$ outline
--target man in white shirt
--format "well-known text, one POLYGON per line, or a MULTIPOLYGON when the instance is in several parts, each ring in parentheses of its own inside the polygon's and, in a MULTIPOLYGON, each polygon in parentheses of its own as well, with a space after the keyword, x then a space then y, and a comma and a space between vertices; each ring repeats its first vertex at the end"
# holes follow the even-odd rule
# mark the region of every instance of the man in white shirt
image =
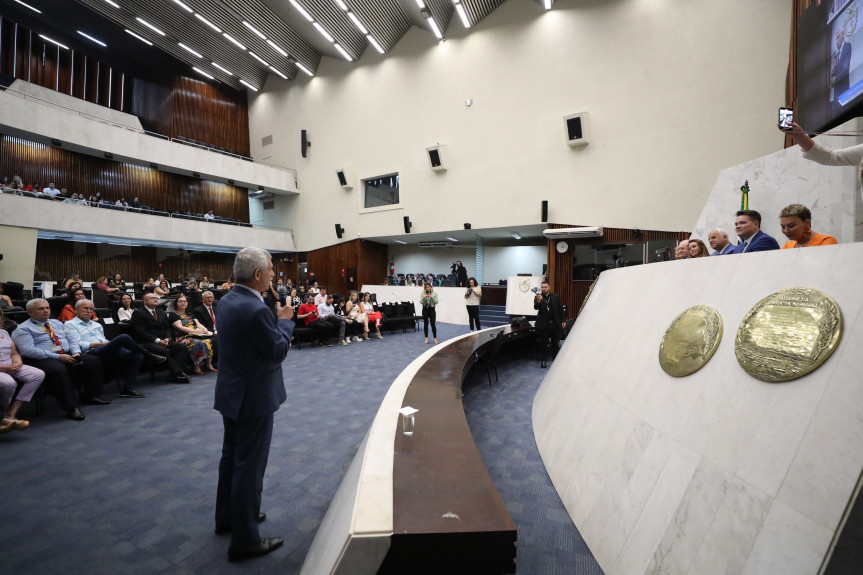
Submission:
POLYGON ((52 181, 47 187, 43 188, 42 193, 49 196, 54 197, 60 195, 61 191, 55 188, 55 185, 52 181))
POLYGON ((95 306, 92 301, 85 299, 76 301, 75 308, 76 317, 64 324, 66 336, 70 342, 77 342, 82 354, 97 356, 104 363, 114 363, 126 366, 126 375, 125 384, 120 393, 120 397, 135 398, 144 398, 144 394, 137 392, 134 388, 143 361, 156 364, 166 361, 165 357, 149 353, 139 345, 127 334, 121 334, 109 341, 104 334, 104 330, 101 324, 90 319, 95 306))
POLYGON ((213 220, 215 216, 214 217, 214 212, 213 210, 209 210, 205 215, 204 213, 204 219, 208 221, 213 220))
POLYGON ((316 306, 319 306, 326 303, 327 297, 327 289, 325 286, 321 286, 315 296, 314 302, 316 306))
POLYGON ((351 342, 345 338, 346 322, 345 318, 336 315, 333 304, 333 296, 325 294, 327 288, 321 287, 321 293, 316 298, 324 296, 324 303, 318 305, 318 315, 320 321, 338 328, 338 337, 340 345, 347 345, 351 342))

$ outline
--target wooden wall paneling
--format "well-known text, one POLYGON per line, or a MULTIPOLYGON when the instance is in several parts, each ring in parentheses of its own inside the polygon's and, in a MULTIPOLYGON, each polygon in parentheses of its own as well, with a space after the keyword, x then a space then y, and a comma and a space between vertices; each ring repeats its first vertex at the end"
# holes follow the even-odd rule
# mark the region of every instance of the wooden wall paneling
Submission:
POLYGON ((92 59, 86 58, 84 90, 84 100, 96 103, 98 98, 98 76, 99 62, 92 59))
POLYGON ((132 100, 131 106, 127 109, 132 113, 138 116, 145 130, 171 136, 173 116, 173 89, 170 83, 135 78, 131 80, 132 100))
POLYGON ((16 23, 6 18, 2 18, 2 24, 0 24, 0 72, 9 76, 14 76, 15 61, 16 55, 16 44, 15 39, 16 23))
POLYGON ((369 284, 378 285, 382 284, 387 277, 388 273, 388 249, 387 245, 366 240, 356 240, 360 242, 360 255, 357 268, 358 272, 358 279, 357 284, 359 288, 364 284, 369 284))
POLYGON ((121 104, 123 97, 123 73, 112 67, 110 100, 109 107, 116 110, 121 110, 121 104))
POLYGON ((103 106, 110 107, 111 82, 112 76, 112 68, 104 63, 100 63, 98 68, 99 70, 99 78, 98 82, 99 86, 99 93, 97 103, 103 106))
POLYGON ((202 80, 178 75, 174 86, 173 107, 173 120, 171 132, 165 134, 172 137, 181 136, 194 139, 214 147, 223 147, 234 152, 247 155, 249 151, 248 110, 245 92, 235 91, 227 87, 217 86, 202 80))
POLYGON ((58 76, 58 85, 57 90, 64 94, 71 95, 71 90, 73 69, 73 65, 75 54, 74 50, 60 50, 57 72, 58 76))
POLYGON ((30 81, 30 32, 27 28, 17 25, 15 65, 15 78, 30 81))
POLYGON ((307 259, 309 274, 313 273, 320 285, 326 286, 329 293, 346 295, 347 278, 343 278, 341 270, 356 267, 360 254, 360 239, 347 242, 341 243, 308 252, 307 259))

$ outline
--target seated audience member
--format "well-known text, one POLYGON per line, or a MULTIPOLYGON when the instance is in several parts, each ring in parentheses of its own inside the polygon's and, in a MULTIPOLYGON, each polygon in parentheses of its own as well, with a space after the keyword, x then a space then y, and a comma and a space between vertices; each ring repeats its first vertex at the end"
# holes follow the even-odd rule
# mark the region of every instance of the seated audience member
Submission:
POLYGON ((193 317, 201 323, 209 332, 217 333, 217 322, 215 312, 216 305, 214 295, 212 291, 204 291, 202 295, 202 304, 192 310, 193 317))
POLYGON ((278 279, 276 289, 279 295, 282 300, 288 295, 289 291, 287 287, 284 283, 282 279, 278 279))
POLYGON ((157 297, 157 306, 168 302, 168 299, 172 292, 171 288, 166 280, 162 279, 159 283, 159 285, 154 288, 153 292, 157 297))
MULTIPOLYGON (((74 292, 75 290, 82 289, 82 282, 72 282, 69 287, 64 290, 60 290, 59 292, 55 293, 55 296, 68 295, 74 292)), ((74 302, 72 302, 72 303, 74 307, 74 302)))
POLYGON ((64 285, 64 288, 68 290, 72 283, 78 283, 80 287, 82 283, 82 281, 79 274, 75 273, 68 279, 66 281, 64 285))
MULTIPOLYGON (((76 288, 69 291, 68 300, 58 317, 59 321, 64 322, 64 323, 70 321, 76 317, 75 306, 78 301, 87 299, 83 288, 76 288)), ((98 321, 98 317, 94 311, 90 314, 93 321, 98 321)))
POLYGON ((107 276, 100 276, 97 280, 95 284, 93 284, 93 290, 99 290, 104 291, 109 299, 113 301, 118 301, 121 294, 119 288, 109 286, 107 276))
POLYGON ((290 305, 294 310, 294 314, 296 315, 298 309, 302 302, 301 298, 299 297, 299 293, 296 288, 292 288, 289 293, 286 299, 285 305, 290 305))
MULTIPOLYGON (((318 310, 318 314, 320 321, 327 323, 334 327, 338 332, 339 345, 348 345, 350 342, 345 337, 345 332, 347 324, 345 319, 336 314, 333 303, 334 299, 332 295, 326 295, 324 303, 317 306, 318 310)), ((321 292, 325 291, 324 287, 321 292)))
POLYGON ((90 196, 88 200, 89 205, 93 207, 97 207, 101 203, 102 199, 101 193, 97 192, 97 193, 90 196))
POLYGON ((66 198, 62 200, 62 203, 67 203, 78 204, 78 197, 77 193, 73 193, 71 196, 66 198))
POLYGON ((299 296, 303 303, 305 301, 306 291, 306 287, 301 283, 297 286, 298 294, 299 296))
POLYGON ((54 183, 52 182, 42 190, 43 195, 47 195, 53 197, 61 195, 61 191, 55 187, 54 183))
POLYGON ((207 276, 204 276, 199 284, 199 289, 204 290, 213 289, 213 286, 209 280, 207 276))
POLYGON ((180 294, 175 303, 175 310, 168 317, 174 331, 175 341, 185 345, 193 365, 193 372, 198 375, 203 375, 202 368, 205 362, 208 370, 212 372, 218 371, 212 366, 213 349, 209 339, 200 339, 191 336, 203 336, 212 335, 212 332, 202 325, 201 322, 188 313, 188 297, 180 294))
MULTIPOLYGON (((29 426, 29 422, 25 420, 17 420, 17 413, 22 404, 30 401, 45 377, 45 373, 41 370, 28 365, 23 365, 22 359, 12 338, 5 330, 0 329, 0 411, 2 411, 2 421, 0 421, 0 433, 13 430, 24 430, 29 426), (19 382, 21 387, 16 396, 19 382)), ((0 311, 0 318, 2 318, 2 311, 0 311)))
POLYGON ((366 292, 363 297, 362 301, 360 303, 360 309, 361 313, 365 314, 369 323, 374 323, 376 330, 376 335, 378 339, 383 339, 380 330, 382 323, 382 313, 378 311, 374 311, 374 305, 371 301, 371 296, 370 292, 366 292))
POLYGON ((754 210, 739 210, 735 222, 735 227, 737 235, 741 240, 732 253, 735 254, 774 250, 780 248, 775 239, 760 230, 761 218, 760 213, 754 210))
POLYGON ((690 239, 688 246, 690 257, 693 258, 709 257, 709 251, 707 247, 702 240, 698 239, 690 239))
POLYGON ((232 289, 233 285, 235 284, 234 279, 232 274, 226 281, 218 287, 218 289, 223 290, 228 290, 232 289))
POLYGON ((13 303, 9 296, 3 293, 2 283, 0 283, 0 308, 4 308, 13 307, 13 303))
POLYGON ((190 278, 186 284, 181 286, 177 291, 181 294, 188 296, 192 293, 199 291, 197 283, 194 278, 190 278))
POLYGON ((208 221, 215 219, 214 212, 213 210, 209 210, 205 215, 204 213, 204 218, 207 222, 208 221))
POLYGON ((299 306, 297 319, 302 320, 305 326, 315 331, 315 337, 318 342, 318 346, 322 348, 328 347, 326 340, 327 338, 328 324, 319 321, 319 316, 317 308, 314 303, 314 294, 310 293, 306 295, 306 302, 299 306))
POLYGON ((94 306, 92 301, 84 299, 77 302, 75 306, 76 317, 64 325, 67 337, 70 342, 76 342, 83 354, 97 356, 103 363, 118 364, 126 368, 125 383, 120 392, 120 397, 135 398, 142 398, 146 396, 134 390, 142 362, 157 364, 166 361, 165 357, 148 352, 127 334, 120 334, 110 341, 105 337, 102 325, 91 318, 94 306))
MULTIPOLYGON (((358 292, 352 290, 345 305, 345 312, 348 318, 359 324, 362 328, 364 339, 369 339, 368 318, 366 314, 362 312, 362 308, 360 304, 358 292)), ((353 341, 357 342, 361 341, 360 338, 355 336, 353 341)))
POLYGON ((811 213, 808 208, 800 204, 790 204, 780 212, 779 216, 782 232, 790 240, 783 245, 781 249, 839 244, 835 237, 817 233, 811 230, 811 213))
POLYGON ((328 296, 327 294, 327 290, 326 286, 320 286, 315 296, 315 305, 318 306, 322 304, 325 304, 328 296))
POLYGON ((118 296, 127 291, 127 287, 125 282, 123 279, 121 274, 117 271, 107 285, 117 290, 118 296))
POLYGON ((685 240, 681 240, 678 244, 675 251, 675 260, 687 259, 691 257, 689 249, 689 239, 685 240))
POLYGON ((166 357, 170 375, 168 381, 176 383, 189 383, 189 376, 184 373, 181 367, 188 362, 188 355, 186 346, 172 340, 172 329, 167 315, 162 310, 157 308, 158 302, 158 296, 154 293, 146 293, 142 298, 143 306, 133 312, 130 323, 132 327, 135 340, 145 349, 154 354, 166 357))
POLYGON ((289 291, 294 287, 291 279, 289 278, 288 278, 285 283, 286 286, 289 291))
POLYGON ((713 256, 720 255, 725 255, 733 252, 735 245, 730 243, 727 230, 720 228, 709 231, 708 240, 711 248, 715 250, 711 255, 713 256))
POLYGON ((359 322, 351 318, 349 318, 346 309, 348 299, 342 299, 339 295, 335 295, 333 304, 336 315, 345 320, 346 325, 346 329, 345 333, 346 339, 349 343, 352 341, 356 342, 360 341, 359 335, 363 332, 363 325, 359 322))
POLYGON ((414 281, 413 275, 409 274, 406 278, 405 286, 410 287, 415 287, 416 285, 414 281))
POLYGON ((140 202, 138 197, 134 197, 132 201, 129 203, 129 207, 136 209, 140 209, 142 206, 140 202))
MULTIPOLYGON (((125 323, 131 320, 131 316, 134 311, 132 298, 130 294, 124 293, 121 297, 120 302, 120 306, 117 312, 118 319, 121 323, 125 323)), ((96 318, 91 318, 95 320, 96 318)))
POLYGON ((27 301, 27 311, 30 318, 19 325, 12 335, 14 341, 25 363, 41 370, 45 373, 45 384, 50 392, 55 395, 60 405, 66 412, 66 417, 80 422, 86 418, 78 407, 78 394, 72 383, 72 375, 80 378, 83 389, 84 402, 95 405, 104 405, 111 403, 98 397, 102 387, 102 363, 96 356, 82 355, 79 346, 67 339, 63 323, 50 319, 50 306, 46 300, 39 298, 27 301))
POLYGON ((123 195, 120 199, 115 202, 115 205, 118 206, 126 208, 130 207, 124 196, 123 195))
POLYGON ((317 295, 320 291, 318 282, 317 281, 313 281, 307 291, 307 293, 311 293, 317 295))
POLYGON ((160 273, 156 279, 155 281, 156 285, 161 285, 162 282, 167 280, 164 274, 162 273, 160 273))
POLYGON ((147 293, 153 293, 157 285, 153 278, 149 278, 147 282, 146 281, 142 287, 142 292, 147 293))

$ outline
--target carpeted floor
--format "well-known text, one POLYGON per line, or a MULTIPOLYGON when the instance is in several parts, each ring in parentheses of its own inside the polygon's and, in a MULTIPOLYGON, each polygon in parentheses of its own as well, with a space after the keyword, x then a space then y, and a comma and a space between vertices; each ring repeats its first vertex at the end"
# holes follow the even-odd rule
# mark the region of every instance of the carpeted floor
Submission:
MULTIPOLYGON (((196 376, 190 385, 151 383, 143 374, 138 389, 149 396, 144 399, 118 399, 110 383, 104 396, 114 401, 110 406, 84 408, 88 420, 80 423, 64 420, 52 398, 46 401, 46 415, 34 416, 32 406, 26 406, 18 416, 31 418, 31 429, 0 435, 0 472, 3 497, 0 501, 0 547, 4 572, 50 574, 212 574, 241 572, 297 574, 326 510, 392 379, 426 348, 421 333, 385 334, 385 339, 323 349, 308 347, 290 352, 284 367, 288 401, 277 414, 262 504, 269 517, 262 527, 262 536, 285 536, 285 546, 269 556, 240 564, 226 563, 228 536, 214 536, 212 516, 222 428, 220 415, 212 409, 215 375, 196 376)), ((531 401, 544 373, 529 354, 503 353, 499 366, 500 382, 489 388, 483 372, 472 374, 465 383, 465 408, 480 451, 518 529, 518 574, 589 574, 602 573, 567 515, 544 470, 535 446, 530 421, 531 401)), ((465 333, 467 327, 440 324, 439 341, 465 333)))

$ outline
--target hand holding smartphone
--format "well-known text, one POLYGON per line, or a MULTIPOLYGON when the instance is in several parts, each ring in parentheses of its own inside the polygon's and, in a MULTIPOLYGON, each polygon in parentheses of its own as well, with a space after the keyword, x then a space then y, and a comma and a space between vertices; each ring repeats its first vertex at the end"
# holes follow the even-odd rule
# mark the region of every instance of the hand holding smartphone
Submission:
POLYGON ((785 131, 792 131, 793 129, 792 123, 794 122, 793 111, 791 108, 784 107, 780 107, 778 111, 778 126, 780 130, 785 131))

